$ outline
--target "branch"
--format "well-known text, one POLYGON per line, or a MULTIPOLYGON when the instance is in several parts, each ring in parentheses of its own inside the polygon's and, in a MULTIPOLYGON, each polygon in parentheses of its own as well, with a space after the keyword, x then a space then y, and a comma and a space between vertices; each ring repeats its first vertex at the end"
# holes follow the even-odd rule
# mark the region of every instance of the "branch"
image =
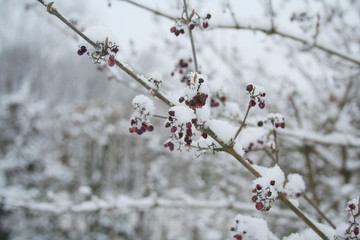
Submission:
MULTIPOLYGON (((257 178, 262 177, 260 173, 256 171, 253 167, 238 154, 231 146, 227 145, 217 137, 215 133, 209 128, 205 128, 205 132, 214 139, 214 141, 221 145, 225 151, 231 155, 257 178)), ((153 89, 128 67, 116 60, 115 64, 132 78, 139 83, 148 90, 152 91, 153 95, 157 97, 162 101, 169 106, 173 106, 170 100, 169 100, 159 92, 157 90, 153 89)), ((309 220, 304 214, 287 199, 280 193, 279 199, 285 203, 298 217, 302 220, 315 232, 323 239, 327 239, 324 233, 319 230, 316 225, 309 220)), ((73 30, 79 35, 86 41, 90 44, 95 47, 95 43, 82 33, 74 26, 61 15, 56 9, 52 7, 52 3, 46 5, 40 0, 36 0, 48 8, 48 12, 58 18, 73 30)))
MULTIPOLYGON (((235 29, 244 30, 259 31, 269 35, 273 35, 272 34, 276 35, 293 40, 297 42, 303 43, 304 45, 308 45, 318 49, 327 53, 331 55, 334 55, 347 61, 349 61, 355 64, 360 66, 360 60, 353 58, 338 52, 335 50, 330 49, 316 43, 312 43, 306 40, 296 36, 279 31, 274 28, 268 29, 260 27, 253 27, 249 26, 241 25, 236 22, 235 25, 223 25, 213 26, 212 29, 220 28, 223 29, 235 29)), ((135 2, 130 0, 122 0, 124 1, 141 8, 151 12, 155 14, 166 18, 171 20, 175 20, 176 18, 168 15, 160 11, 155 10, 135 2)), ((36 0, 39 1, 41 0, 36 0)))
POLYGON ((240 25, 220 25, 212 27, 212 29, 235 29, 244 30, 257 31, 262 32, 268 35, 278 35, 284 38, 290 39, 301 43, 305 45, 311 46, 315 48, 325 52, 331 55, 334 55, 344 60, 349 61, 355 64, 360 66, 360 60, 353 58, 343 54, 336 51, 323 46, 316 43, 312 43, 306 40, 296 36, 279 31, 274 28, 268 29, 260 27, 256 27, 240 25))

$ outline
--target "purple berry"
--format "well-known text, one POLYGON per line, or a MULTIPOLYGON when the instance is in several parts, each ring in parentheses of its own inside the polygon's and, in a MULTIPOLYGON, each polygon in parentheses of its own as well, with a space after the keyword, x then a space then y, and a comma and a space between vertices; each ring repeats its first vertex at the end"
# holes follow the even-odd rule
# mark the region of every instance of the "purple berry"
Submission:
POLYGON ((174 116, 175 115, 175 111, 170 111, 168 112, 170 116, 174 116))
POLYGON ((174 26, 170 28, 170 32, 173 33, 175 33, 176 29, 176 27, 174 26))
POLYGON ((208 23, 206 22, 203 23, 203 28, 206 29, 208 27, 208 23))
POLYGON ((274 186, 275 184, 275 180, 271 180, 270 183, 270 185, 274 186))
POLYGON ((259 104, 259 108, 262 109, 265 107, 265 102, 260 102, 259 104))
POLYGON ((253 85, 252 84, 248 84, 246 87, 246 91, 251 92, 253 89, 253 85))
POLYGON ((171 128, 171 132, 174 133, 175 133, 177 129, 178 128, 174 126, 171 128))
POLYGON ((149 132, 153 131, 154 127, 151 125, 150 126, 149 125, 147 129, 149 132))
POLYGON ((251 99, 249 103, 252 107, 256 106, 256 104, 255 100, 251 99))
POLYGON ((187 121, 186 126, 189 130, 192 126, 193 125, 189 122, 188 123, 187 121))

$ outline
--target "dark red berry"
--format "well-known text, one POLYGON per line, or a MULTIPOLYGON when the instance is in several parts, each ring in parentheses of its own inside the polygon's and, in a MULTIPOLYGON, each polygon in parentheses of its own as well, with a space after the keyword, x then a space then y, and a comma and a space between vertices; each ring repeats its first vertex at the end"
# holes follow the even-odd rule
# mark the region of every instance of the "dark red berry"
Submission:
POLYGON ((266 95, 266 93, 261 93, 260 95, 261 97, 265 97, 266 95))
POLYGON ((130 133, 133 133, 134 132, 132 127, 130 127, 129 130, 130 133))
POLYGON ((283 121, 280 125, 281 128, 285 128, 285 123, 283 121))
POLYGON ((234 234, 234 238, 237 240, 242 240, 242 236, 238 234, 236 234, 235 236, 234 234))
POLYGON ((77 53, 79 56, 83 55, 83 52, 80 50, 78 50, 77 53))
POLYGON ((270 183, 270 185, 274 186, 275 184, 275 180, 271 180, 270 183))
POLYGON ((359 228, 357 227, 355 227, 353 231, 355 235, 358 235, 359 233, 359 228))
POLYGON ((265 103, 264 102, 260 102, 259 104, 259 108, 262 109, 265 107, 265 103))
POLYGON ((181 139, 183 136, 183 132, 181 132, 178 134, 178 138, 181 139))
POLYGON ((208 23, 206 22, 203 23, 203 28, 206 29, 208 27, 208 23))
POLYGON ((116 54, 118 52, 118 48, 115 48, 110 51, 113 52, 116 54))
POLYGON ((219 99, 223 102, 227 101, 226 100, 226 97, 224 96, 219 99))
POLYGON ((175 115, 175 111, 170 111, 167 113, 171 116, 174 116, 175 115))
POLYGON ((171 72, 171 76, 174 76, 175 73, 173 72, 171 72))
POLYGON ((275 123, 275 128, 277 128, 281 125, 279 123, 275 123))
POLYGON ((174 126, 171 128, 171 132, 174 133, 175 133, 177 129, 178 128, 174 126))
POLYGON ((170 28, 170 32, 173 33, 176 31, 176 27, 174 26, 170 28))
POLYGON ((265 207, 264 206, 262 202, 257 202, 256 205, 255 204, 257 210, 261 210, 265 207))
POLYGON ((353 210, 355 209, 355 205, 353 203, 348 206, 351 210, 353 210))
POLYGON ((207 133, 204 132, 200 135, 205 139, 207 139, 207 135, 208 137, 207 133))
POLYGON ((207 14, 206 17, 206 19, 210 19, 211 18, 211 14, 207 14))
POLYGON ((251 99, 249 103, 252 107, 256 106, 256 102, 252 99, 252 101, 251 99))
POLYGON ((143 133, 141 129, 139 128, 137 128, 136 131, 137 134, 140 135, 143 133))
POLYGON ((175 30, 175 35, 178 36, 179 36, 180 32, 179 30, 175 30))
POLYGON ((115 62, 115 59, 113 55, 112 55, 109 57, 108 64, 110 67, 114 66, 115 62))
POLYGON ((298 198, 301 197, 301 193, 299 192, 297 193, 296 194, 295 196, 298 198))
POLYGON ((184 29, 180 29, 180 34, 184 34, 185 33, 184 29))
POLYGON ((262 188, 263 187, 259 184, 257 184, 256 187, 257 190, 261 190, 262 188))
POLYGON ((262 127, 263 125, 263 121, 259 121, 257 124, 258 127, 262 127))
POLYGON ((235 229, 236 228, 232 227, 231 226, 230 231, 235 231, 235 229))
POLYGON ((187 129, 186 132, 186 136, 190 136, 188 137, 192 136, 192 130, 191 129, 187 129))
POLYGON ((186 126, 188 129, 192 127, 192 125, 189 121, 188 123, 187 121, 186 126))
POLYGON ((253 85, 252 84, 248 84, 246 87, 246 91, 251 92, 253 89, 253 85))
POLYGON ((190 30, 192 30, 196 27, 195 26, 194 24, 190 24, 189 27, 190 30))

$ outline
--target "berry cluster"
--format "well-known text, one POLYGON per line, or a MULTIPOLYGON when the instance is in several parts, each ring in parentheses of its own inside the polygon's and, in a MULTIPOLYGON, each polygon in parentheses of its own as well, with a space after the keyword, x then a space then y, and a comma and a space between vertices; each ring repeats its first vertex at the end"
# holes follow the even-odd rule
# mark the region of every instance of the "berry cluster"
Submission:
POLYGON ((77 52, 78 55, 80 56, 87 52, 87 50, 85 46, 81 46, 79 50, 77 52))
POLYGON ((268 186, 266 187, 261 186, 260 184, 256 184, 256 185, 252 190, 253 195, 252 197, 252 201, 255 202, 255 206, 257 210, 262 211, 268 211, 271 207, 271 202, 273 202, 277 196, 277 193, 274 187, 275 185, 275 180, 271 180, 268 186))
POLYGON ((250 100, 249 104, 253 107, 256 106, 257 103, 260 109, 266 108, 265 107, 265 101, 264 99, 266 95, 265 91, 260 87, 256 87, 252 84, 248 84, 246 87, 246 90, 250 96, 250 100))
POLYGON ((136 134, 140 135, 146 132, 147 131, 151 132, 155 128, 151 125, 147 125, 147 123, 145 122, 141 122, 141 127, 137 127, 139 126, 138 119, 131 119, 131 126, 133 126, 129 128, 129 132, 132 133, 138 133, 136 134))
POLYGON ((154 130, 154 126, 150 124, 150 119, 153 114, 154 108, 153 102, 147 97, 143 95, 139 95, 134 98, 132 102, 134 109, 134 113, 132 114, 131 121, 131 127, 129 128, 129 132, 132 133, 136 133, 139 135, 141 135, 147 131, 148 131, 150 132, 154 130))
POLYGON ((117 54, 118 50, 118 46, 113 42, 109 42, 107 37, 104 42, 97 42, 96 45, 93 50, 89 51, 86 47, 87 46, 81 46, 77 52, 78 55, 80 56, 87 52, 87 55, 96 63, 107 62, 110 67, 114 66, 115 64, 115 55, 117 54))
POLYGON ((273 127, 278 128, 285 128, 286 124, 285 123, 284 118, 281 114, 275 113, 277 114, 271 113, 270 115, 269 113, 264 121, 258 121, 257 125, 260 127, 261 127, 268 122, 270 122, 273 127))
POLYGON ((225 103, 226 99, 226 97, 224 96, 216 96, 216 98, 211 98, 210 102, 210 106, 213 107, 217 107, 220 105, 220 101, 223 105, 225 103))
POLYGON ((199 76, 195 73, 192 77, 192 75, 188 77, 188 81, 190 82, 189 87, 190 89, 189 94, 186 95, 186 97, 181 97, 179 98, 179 102, 181 103, 185 101, 185 105, 186 105, 192 109, 201 108, 206 104, 206 101, 208 97, 208 94, 201 92, 200 93, 200 88, 203 83, 204 83, 204 79, 201 77, 197 77, 199 76))
MULTIPOLYGON (((192 128, 193 124, 190 122, 182 123, 178 123, 177 119, 175 115, 175 111, 171 109, 168 113, 169 115, 168 120, 165 124, 165 128, 170 128, 170 130, 172 134, 172 139, 179 140, 183 140, 186 146, 191 146, 193 134, 192 128)), ((170 141, 163 146, 165 147, 169 147, 169 148, 172 152, 174 148, 174 144, 170 141)), ((191 121, 197 123, 197 119, 195 118, 191 121)))
POLYGON ((205 18, 200 17, 195 11, 193 11, 190 16, 188 22, 184 17, 177 19, 176 18, 175 25, 170 28, 170 32, 174 34, 175 36, 179 36, 180 34, 184 34, 185 32, 184 28, 188 23, 189 30, 191 31, 197 26, 202 26, 203 30, 204 29, 208 28, 209 24, 209 21, 211 17, 211 14, 208 13, 205 18), (197 16, 196 20, 195 18, 194 20, 194 16, 197 16))
POLYGON ((360 240, 360 208, 360 197, 356 197, 347 203, 346 212, 347 210, 348 216, 348 223, 344 225, 344 232, 339 235, 335 236, 334 240, 349 240, 347 239, 356 240, 360 240))
POLYGON ((189 67, 191 62, 192 62, 192 58, 187 59, 189 60, 180 59, 176 65, 172 73, 171 71, 171 76, 174 76, 176 71, 177 72, 181 75, 182 75, 181 82, 183 82, 187 84, 188 86, 190 85, 190 81, 188 77, 187 77, 190 72, 191 71, 189 67))
POLYGON ((185 33, 183 24, 179 24, 178 21, 177 21, 175 26, 173 26, 170 28, 170 32, 173 33, 174 33, 175 36, 180 36, 178 35, 183 34, 185 33))

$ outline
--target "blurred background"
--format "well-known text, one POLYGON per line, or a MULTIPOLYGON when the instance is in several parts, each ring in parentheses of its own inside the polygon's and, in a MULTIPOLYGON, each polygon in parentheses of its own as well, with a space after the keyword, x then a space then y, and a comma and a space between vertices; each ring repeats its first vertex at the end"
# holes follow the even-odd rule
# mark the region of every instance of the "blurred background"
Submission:
MULTIPOLYGON (((108 70, 105 65, 94 65, 88 57, 77 55, 79 38, 35 0, 0 1, 0 239, 232 239, 229 229, 237 213, 265 218, 269 227, 279 238, 307 227, 278 202, 270 212, 258 212, 251 201, 251 175, 233 159, 225 154, 209 152, 200 156, 193 152, 170 152, 162 146, 169 133, 163 126, 163 120, 156 119, 154 132, 136 136, 128 132, 132 110, 131 99, 139 93, 147 94, 140 86, 122 72, 115 69, 108 70)), ((244 88, 249 81, 267 89, 266 109, 252 111, 249 118, 249 134, 257 121, 265 119, 268 112, 280 112, 285 118, 287 128, 279 133, 279 162, 288 172, 301 173, 307 185, 307 192, 313 202, 337 224, 346 221, 345 208, 347 200, 359 195, 360 145, 360 80, 360 64, 315 47, 316 43, 360 62, 360 1, 264 1, 189 1, 189 9, 195 9, 200 16, 212 15, 208 29, 203 31, 197 28, 193 31, 201 73, 221 87, 214 88, 214 101, 219 101, 220 105, 212 109, 212 117, 231 121, 236 124, 246 112, 248 101, 244 88), (257 30, 235 29, 230 26, 256 27, 270 29, 272 22, 278 31, 307 40, 310 45, 277 34, 269 35, 257 30), (215 97, 227 96, 224 104, 215 97)), ((155 77, 163 81, 163 90, 170 98, 175 90, 184 87, 181 74, 171 75, 180 59, 191 58, 191 49, 187 34, 176 37, 168 31, 174 24, 173 20, 160 16, 126 1, 108 0, 88 0, 62 1, 58 0, 53 6, 83 32, 93 25, 99 25, 109 30, 119 45, 118 59, 132 66, 134 70, 148 77, 155 77)), ((182 1, 140 1, 136 2, 174 17, 181 17, 182 1)), ((252 162, 271 167, 273 163, 266 152, 261 149, 248 154, 252 162)), ((300 198, 300 208, 317 220, 322 221, 304 199, 300 198)), ((166 116, 168 107, 157 101, 157 114, 166 116)), ((257 136, 249 136, 243 144, 251 143, 257 136)))

